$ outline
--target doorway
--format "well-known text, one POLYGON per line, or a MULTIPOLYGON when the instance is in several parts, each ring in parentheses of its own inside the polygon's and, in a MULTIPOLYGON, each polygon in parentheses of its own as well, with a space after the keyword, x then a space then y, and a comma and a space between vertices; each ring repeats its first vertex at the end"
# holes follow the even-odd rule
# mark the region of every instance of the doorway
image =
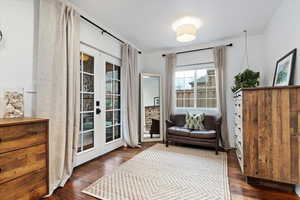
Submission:
POLYGON ((113 150, 123 145, 122 137, 121 118, 121 88, 120 59, 119 59, 107 54, 100 50, 89 45, 81 43, 80 50, 80 113, 80 132, 78 140, 78 144, 76 160, 76 166, 80 165, 97 157, 113 150))

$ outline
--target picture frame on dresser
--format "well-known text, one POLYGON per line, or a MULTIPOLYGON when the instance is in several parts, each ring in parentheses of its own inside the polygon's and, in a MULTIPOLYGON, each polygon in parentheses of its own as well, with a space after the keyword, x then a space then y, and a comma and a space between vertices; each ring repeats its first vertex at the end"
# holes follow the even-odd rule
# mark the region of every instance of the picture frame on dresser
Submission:
POLYGON ((294 74, 296 62, 297 53, 297 49, 296 48, 278 60, 276 64, 276 67, 273 80, 273 87, 278 86, 284 86, 293 85, 294 78, 294 74))

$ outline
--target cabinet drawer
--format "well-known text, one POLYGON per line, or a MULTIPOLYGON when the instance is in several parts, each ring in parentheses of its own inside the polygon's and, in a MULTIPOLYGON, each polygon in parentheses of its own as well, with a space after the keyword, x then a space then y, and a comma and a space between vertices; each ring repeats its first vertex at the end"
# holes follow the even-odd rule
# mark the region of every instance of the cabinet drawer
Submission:
POLYGON ((44 123, 36 123, 21 125, 10 126, 4 127, 0 127, 0 153, 2 153, 15 150, 22 148, 29 147, 34 145, 46 143, 47 139, 47 123, 43 122, 44 123))
POLYGON ((46 162, 47 157, 46 144, 36 146, 19 150, 6 153, 0 154, 0 184, 14 179, 16 178, 24 175, 41 169, 46 168, 47 163, 46 162))
POLYGON ((47 195, 48 191, 47 178, 47 171, 46 169, 42 169, 40 170, 35 172, 21 177, 5 183, 0 185, 0 194, 1 200, 37 200, 41 198, 43 196, 47 195))

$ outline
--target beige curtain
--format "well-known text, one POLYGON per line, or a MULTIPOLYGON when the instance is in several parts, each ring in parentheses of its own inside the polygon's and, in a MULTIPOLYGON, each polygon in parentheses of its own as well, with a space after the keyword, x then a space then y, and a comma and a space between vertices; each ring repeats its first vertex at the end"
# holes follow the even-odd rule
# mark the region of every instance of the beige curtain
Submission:
POLYGON ((122 85, 122 121, 123 133, 124 139, 127 145, 131 147, 139 147, 139 140, 138 127, 139 123, 138 116, 138 108, 139 102, 138 98, 139 92, 138 88, 139 82, 138 77, 139 79, 138 70, 138 51, 129 45, 125 43, 122 47, 122 65, 121 69, 122 79, 121 77, 122 85))
POLYGON ((80 86, 79 62, 80 48, 80 41, 79 37, 80 27, 80 17, 78 13, 64 1, 54 0, 40 0, 39 25, 39 33, 38 54, 36 78, 37 98, 36 116, 50 119, 49 136, 49 177, 50 195, 58 186, 63 186, 68 179, 72 175, 74 156, 76 151, 77 139, 79 132, 80 86))
POLYGON ((226 92, 225 80, 226 62, 226 47, 224 46, 218 46, 220 47, 215 47, 213 51, 215 64, 217 75, 217 82, 218 90, 217 88, 218 98, 218 109, 222 118, 222 124, 221 131, 222 135, 221 140, 222 144, 225 148, 229 146, 228 133, 227 115, 226 92))
POLYGON ((176 64, 177 58, 176 54, 169 54, 167 55, 166 56, 165 76, 165 113, 166 119, 169 119, 170 115, 174 113, 175 111, 176 104, 175 84, 175 78, 176 64))
MULTIPOLYGON (((164 120, 169 119, 171 114, 174 114, 176 105, 176 101, 175 84, 175 73, 176 69, 177 55, 173 53, 174 54, 167 54, 165 58, 165 65, 164 78, 163 76, 164 82, 164 89, 163 87, 164 93, 164 104, 163 108, 164 112, 163 111, 164 120)), ((164 131, 164 140, 166 139, 166 135, 164 131)), ((164 129, 165 131, 165 123, 163 123, 164 125, 164 129)))

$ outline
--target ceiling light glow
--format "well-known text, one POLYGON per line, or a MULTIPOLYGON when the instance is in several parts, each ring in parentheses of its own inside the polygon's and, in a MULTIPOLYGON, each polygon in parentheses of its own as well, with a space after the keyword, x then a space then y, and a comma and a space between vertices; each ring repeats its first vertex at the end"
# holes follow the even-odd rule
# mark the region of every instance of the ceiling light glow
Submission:
POLYGON ((200 20, 200 19, 193 17, 186 17, 182 18, 173 23, 172 27, 175 32, 177 37, 176 36, 177 41, 182 42, 188 42, 194 40, 196 37, 197 31, 200 27, 202 24, 200 20))

